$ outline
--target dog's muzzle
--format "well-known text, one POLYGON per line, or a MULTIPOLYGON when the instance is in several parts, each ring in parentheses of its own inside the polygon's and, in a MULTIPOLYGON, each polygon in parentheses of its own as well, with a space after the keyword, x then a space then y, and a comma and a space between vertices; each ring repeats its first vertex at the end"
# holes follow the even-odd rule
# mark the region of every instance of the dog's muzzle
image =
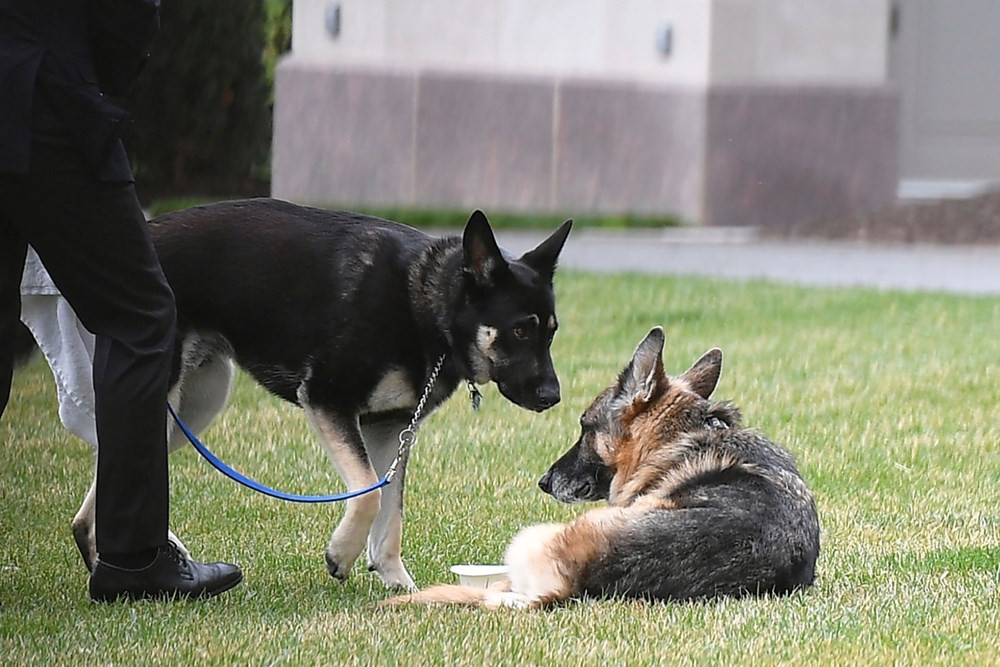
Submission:
POLYGON ((557 381, 544 383, 534 388, 515 388, 501 382, 497 384, 501 394, 519 406, 537 412, 542 412, 554 406, 560 402, 561 398, 559 385, 557 381))

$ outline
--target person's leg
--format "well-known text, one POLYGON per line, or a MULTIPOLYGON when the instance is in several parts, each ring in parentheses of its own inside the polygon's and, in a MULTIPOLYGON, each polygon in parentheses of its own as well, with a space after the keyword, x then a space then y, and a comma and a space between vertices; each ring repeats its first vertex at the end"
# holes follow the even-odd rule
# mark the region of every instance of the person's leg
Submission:
POLYGON ((126 597, 170 596, 205 597, 226 591, 243 579, 238 567, 222 563, 204 564, 189 560, 167 540, 168 498, 166 428, 166 397, 175 324, 174 300, 160 267, 132 184, 99 182, 72 149, 35 146, 31 173, 25 178, 24 187, 0 205, 37 253, 55 283, 89 331, 96 335, 94 370, 95 408, 99 448, 96 485, 96 537, 99 559, 90 580, 90 597, 103 601, 126 597))
POLYGON ((86 166, 70 150, 38 149, 31 174, 13 201, 22 234, 33 246, 57 286, 88 329, 96 335, 94 370, 95 408, 99 444, 97 476, 96 534, 98 553, 116 554, 154 550, 166 542, 168 509, 165 407, 175 320, 173 296, 160 269, 134 189, 128 183, 102 183, 89 176, 86 166))
MULTIPOLYGON (((9 400, 16 346, 15 339, 20 313, 20 285, 27 248, 27 243, 0 207, 0 417, 1 419, 9 400)), ((0 174, 0 199, 8 188, 17 186, 18 178, 0 174)))

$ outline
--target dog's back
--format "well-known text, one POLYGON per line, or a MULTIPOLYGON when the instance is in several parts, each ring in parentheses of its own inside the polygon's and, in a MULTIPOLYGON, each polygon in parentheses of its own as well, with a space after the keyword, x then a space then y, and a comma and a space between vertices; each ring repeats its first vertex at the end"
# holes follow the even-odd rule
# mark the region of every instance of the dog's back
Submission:
POLYGON ((432 244, 432 239, 419 231, 401 224, 361 214, 310 208, 271 198, 221 202, 166 214, 153 219, 149 228, 163 269, 177 298, 179 315, 204 325, 250 330, 245 318, 262 316, 259 326, 279 323, 284 327, 298 322, 311 339, 331 313, 362 296, 384 296, 376 292, 392 288, 405 295, 406 273, 415 256, 432 244), (284 305, 295 308, 297 312, 280 312, 284 305), (228 318, 240 318, 235 325, 228 318))
POLYGON ((398 331, 412 332, 407 272, 414 259, 432 243, 431 237, 405 225, 355 213, 320 210, 269 198, 218 203, 166 214, 151 221, 151 233, 164 271, 177 300, 179 338, 184 339, 193 329, 202 337, 198 345, 210 345, 232 354, 264 387, 294 403, 308 363, 318 350, 345 341, 342 346, 357 350, 357 340, 388 347, 398 331), (358 318, 358 312, 370 312, 370 317, 358 318))

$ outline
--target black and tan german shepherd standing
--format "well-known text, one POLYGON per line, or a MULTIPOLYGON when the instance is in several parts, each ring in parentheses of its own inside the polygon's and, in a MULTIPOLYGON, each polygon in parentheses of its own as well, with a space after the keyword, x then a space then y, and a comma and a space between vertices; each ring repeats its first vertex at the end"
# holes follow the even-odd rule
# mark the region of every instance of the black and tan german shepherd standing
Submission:
POLYGON ((814 501, 790 454, 758 432, 741 428, 738 408, 709 400, 721 373, 722 352, 713 348, 679 378, 666 377, 662 364, 663 330, 655 327, 641 343, 616 383, 598 396, 581 418, 582 435, 575 445, 546 472, 539 483, 543 490, 566 503, 607 499, 608 507, 593 509, 567 524, 535 525, 522 530, 509 545, 504 559, 509 568, 509 585, 491 590, 442 585, 386 601, 390 604, 422 603, 479 605, 487 607, 541 608, 578 597, 622 597, 655 600, 689 600, 728 596, 788 593, 813 584, 819 548, 819 525, 814 501))
MULTIPOLYGON (((236 363, 274 394, 301 407, 349 490, 376 483, 397 453, 399 432, 407 426, 438 359, 445 358, 422 415, 426 417, 467 380, 480 384, 494 382, 503 396, 520 406, 541 412, 560 401, 559 385, 549 351, 557 326, 552 282, 557 259, 573 223, 567 221, 537 247, 518 258, 509 257, 498 246, 485 215, 473 212, 461 237, 437 239, 405 225, 364 215, 305 207, 274 199, 256 199, 199 206, 151 220, 151 234, 167 279, 177 298, 178 324, 170 401, 196 434, 205 429, 226 404, 236 363)), ((329 574, 343 580, 367 544, 368 565, 392 588, 416 589, 401 560, 402 500, 405 460, 390 486, 349 501, 324 553, 329 574)), ((74 521, 74 532, 84 560, 93 563, 93 496, 91 492, 74 521)), ((184 445, 184 435, 176 428, 170 434, 171 449, 184 445)))

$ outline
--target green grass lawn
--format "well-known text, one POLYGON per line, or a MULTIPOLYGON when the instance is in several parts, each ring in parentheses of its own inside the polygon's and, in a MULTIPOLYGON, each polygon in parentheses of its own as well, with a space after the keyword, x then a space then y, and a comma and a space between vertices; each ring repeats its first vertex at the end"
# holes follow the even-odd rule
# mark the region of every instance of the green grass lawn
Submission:
MULTIPOLYGON (((48 369, 38 360, 15 376, 14 397, 0 428, 0 604, 0 653, 5 664, 414 664, 599 665, 776 663, 847 664, 1000 664, 1000 299, 822 289, 691 279, 591 275, 566 271, 557 276, 561 328, 553 352, 563 385, 563 403, 541 416, 514 408, 488 387, 481 412, 474 415, 461 391, 427 422, 410 464, 404 558, 420 586, 448 579, 451 563, 497 561, 517 528, 528 523, 568 519, 583 510, 559 505, 536 488, 537 477, 576 439, 578 414, 612 379, 652 324, 665 325, 668 371, 679 373, 711 345, 725 351, 725 368, 717 396, 741 404, 747 422, 792 449, 817 499, 824 536, 816 587, 788 598, 735 600, 690 604, 588 603, 533 614, 426 608, 383 610, 374 607, 385 595, 376 577, 359 567, 345 586, 327 577, 321 555, 342 508, 287 504, 254 494, 222 478, 189 448, 172 455, 172 525, 197 557, 234 559, 245 567, 246 582, 220 599, 197 603, 137 603, 97 607, 87 602, 85 574, 68 527, 90 479, 90 452, 59 427, 48 369)), ((205 436, 223 459, 271 484, 297 492, 332 492, 341 486, 299 413, 241 377, 231 406, 205 436)))

